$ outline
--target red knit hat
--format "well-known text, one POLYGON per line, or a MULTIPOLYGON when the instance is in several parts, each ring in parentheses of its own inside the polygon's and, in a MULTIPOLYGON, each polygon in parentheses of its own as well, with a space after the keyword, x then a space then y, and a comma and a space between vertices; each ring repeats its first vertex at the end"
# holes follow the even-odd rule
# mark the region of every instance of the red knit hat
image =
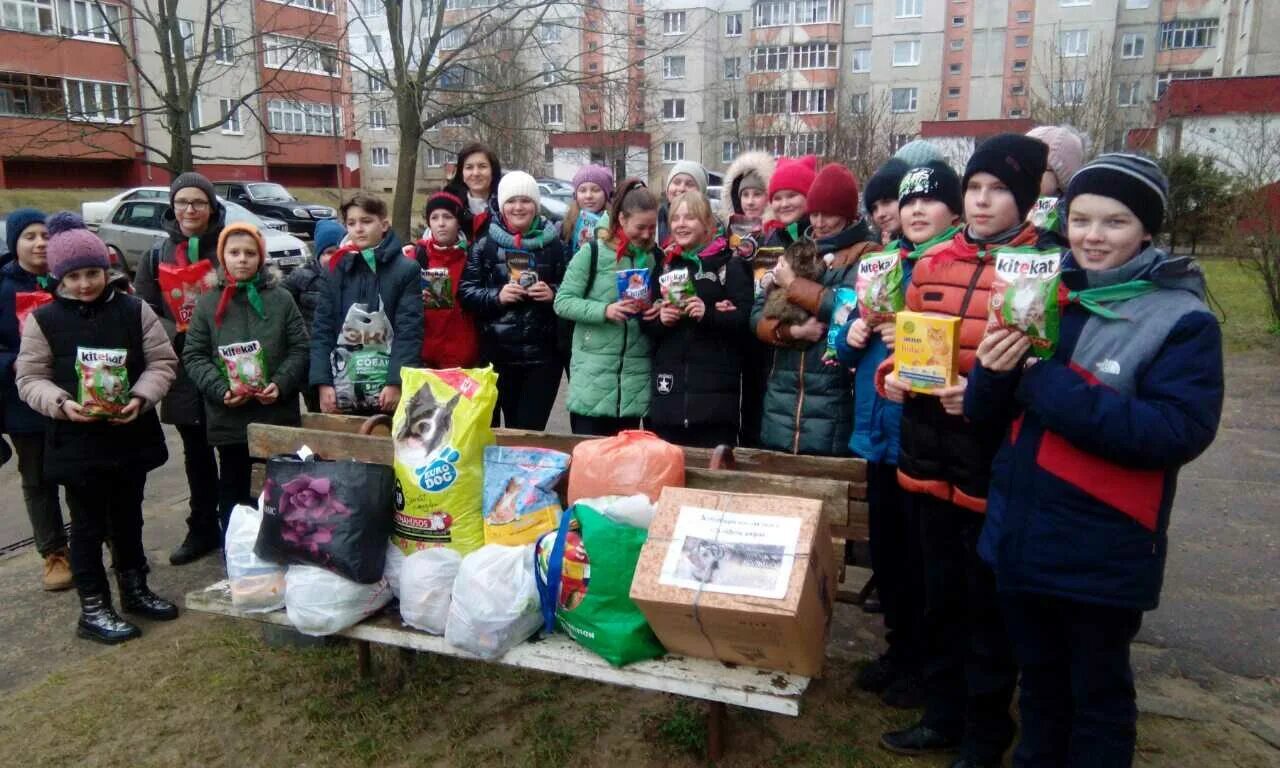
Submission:
POLYGON ((860 218, 859 207, 859 191, 856 177, 849 169, 837 163, 829 163, 821 169, 814 180, 806 198, 806 213, 820 213, 839 216, 853 222, 860 218))
POLYGON ((794 159, 782 157, 778 159, 775 169, 770 179, 768 189, 768 197, 771 201, 776 193, 783 190, 793 191, 801 195, 807 195, 816 175, 817 167, 817 158, 813 155, 808 155, 794 159))

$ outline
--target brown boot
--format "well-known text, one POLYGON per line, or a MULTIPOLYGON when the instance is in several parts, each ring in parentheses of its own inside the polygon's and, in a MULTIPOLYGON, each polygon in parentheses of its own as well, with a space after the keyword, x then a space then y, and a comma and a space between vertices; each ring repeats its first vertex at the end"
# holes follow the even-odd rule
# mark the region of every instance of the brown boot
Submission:
POLYGON ((72 576, 69 564, 69 556, 67 550, 63 549, 51 553, 45 557, 43 575, 43 588, 48 591, 61 591, 69 589, 72 585, 72 576))

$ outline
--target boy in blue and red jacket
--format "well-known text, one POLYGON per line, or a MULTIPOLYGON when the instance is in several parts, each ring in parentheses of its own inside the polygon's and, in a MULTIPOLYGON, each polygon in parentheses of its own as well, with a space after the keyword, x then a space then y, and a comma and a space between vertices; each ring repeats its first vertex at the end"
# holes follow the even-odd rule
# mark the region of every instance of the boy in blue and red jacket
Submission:
POLYGON ((1021 669, 1021 740, 1014 756, 1014 766, 1131 766, 1138 718, 1128 649, 1141 624, 1142 612, 1157 607, 1167 548, 1167 531, 1179 468, 1201 454, 1215 438, 1223 400, 1223 363, 1219 324, 1204 302, 1204 276, 1191 258, 1174 258, 1151 246, 1167 205, 1167 181, 1155 163, 1139 155, 1102 154, 1071 178, 1066 194, 1070 251, 1063 261, 1064 304, 1057 347, 1050 359, 1027 358, 1029 343, 1020 332, 997 329, 983 339, 965 396, 964 415, 976 422, 1013 423, 995 459, 979 553, 994 568, 1005 620, 1021 669))

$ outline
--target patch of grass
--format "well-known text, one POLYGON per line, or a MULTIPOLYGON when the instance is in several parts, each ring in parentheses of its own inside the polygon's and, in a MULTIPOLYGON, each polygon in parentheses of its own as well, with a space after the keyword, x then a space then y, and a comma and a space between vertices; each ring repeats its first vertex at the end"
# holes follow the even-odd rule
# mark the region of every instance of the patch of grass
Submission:
POLYGON ((703 708, 684 701, 678 701, 674 707, 655 720, 656 732, 661 741, 674 750, 699 758, 705 755, 707 747, 706 718, 703 708))
POLYGON ((7 213, 21 207, 33 207, 48 213, 64 210, 70 210, 79 214, 81 203, 108 199, 123 190, 119 188, 71 188, 67 189, 0 189, 0 213, 7 213))
POLYGON ((1256 351, 1280 351, 1280 336, 1271 325, 1265 292, 1260 279, 1233 257, 1209 257, 1198 260, 1204 270, 1213 308, 1223 321, 1222 327, 1225 351, 1229 353, 1256 351))

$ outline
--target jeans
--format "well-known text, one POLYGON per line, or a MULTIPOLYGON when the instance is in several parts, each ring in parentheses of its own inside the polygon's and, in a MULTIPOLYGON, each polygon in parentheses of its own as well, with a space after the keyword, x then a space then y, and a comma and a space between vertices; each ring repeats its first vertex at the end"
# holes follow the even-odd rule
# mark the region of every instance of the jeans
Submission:
POLYGON ((147 562, 142 539, 143 518, 142 506, 146 477, 145 473, 91 475, 76 483, 65 485, 67 504, 71 517, 70 562, 74 585, 81 595, 109 594, 109 587, 102 558, 102 546, 110 535, 114 569, 118 571, 146 570, 147 562))
POLYGON ((569 414, 572 433, 576 435, 585 435, 599 437, 606 437, 615 435, 624 430, 636 430, 641 428, 641 418, 592 417, 571 413, 569 414))
POLYGON ((562 374, 561 360, 557 359, 551 362, 527 365, 521 364, 494 364, 498 377, 498 406, 495 410, 492 425, 515 429, 540 431, 544 430, 556 400, 562 374))
POLYGON ((31 524, 37 550, 42 557, 67 548, 68 543, 59 498, 58 485, 44 480, 45 437, 43 433, 10 434, 18 460, 18 465, 24 501, 31 524))
POLYGON ((220 465, 220 473, 218 487, 219 520, 221 531, 225 533, 233 507, 239 505, 256 506, 256 500, 252 497, 250 489, 252 465, 247 443, 216 446, 220 465))
POLYGON ((214 448, 209 445, 205 425, 180 425, 176 427, 182 440, 184 453, 184 464, 190 492, 190 513, 187 519, 188 529, 192 532, 198 532, 212 535, 219 531, 220 512, 219 507, 220 490, 218 468, 214 448))
POLYGON ((869 462, 867 466, 869 539, 871 562, 882 606, 888 647, 886 655, 895 665, 915 672, 919 655, 920 631, 925 602, 924 581, 924 565, 921 558, 919 524, 914 495, 903 491, 897 482, 897 465, 881 462, 869 462))

